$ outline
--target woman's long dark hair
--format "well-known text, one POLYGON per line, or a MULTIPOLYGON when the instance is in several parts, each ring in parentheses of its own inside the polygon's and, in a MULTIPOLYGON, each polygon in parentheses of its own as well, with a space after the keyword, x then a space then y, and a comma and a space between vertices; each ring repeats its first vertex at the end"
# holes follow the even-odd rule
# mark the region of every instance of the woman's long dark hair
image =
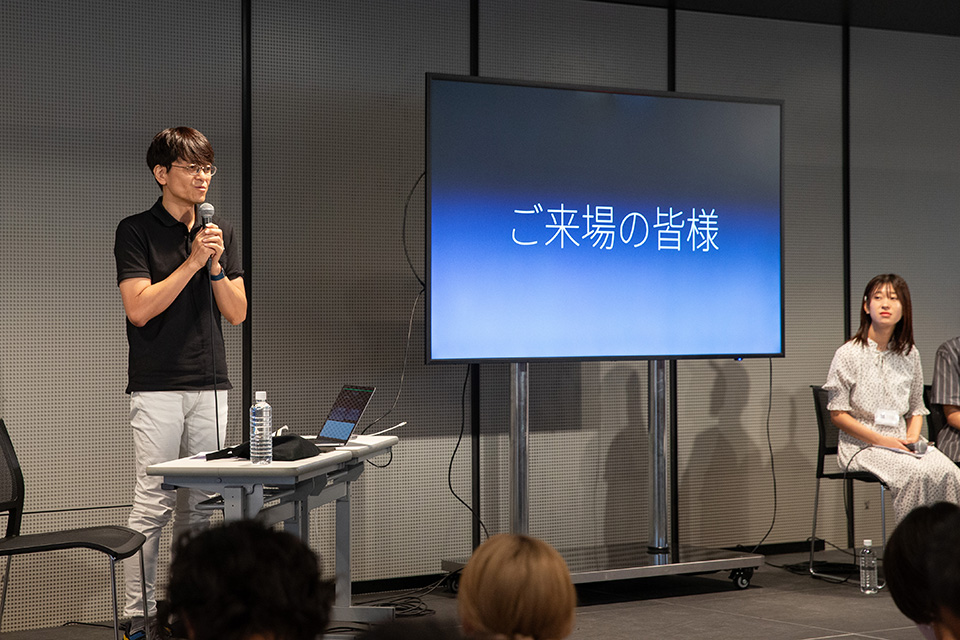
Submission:
POLYGON ((868 334, 871 323, 871 318, 864 307, 865 304, 869 305, 870 299, 877 290, 884 288, 887 283, 891 285, 901 304, 902 314, 900 321, 896 325, 888 349, 902 355, 908 354, 914 346, 914 342, 912 322, 912 306, 909 289, 905 280, 897 274, 881 274, 872 278, 866 286, 860 306, 860 324, 858 330, 850 340, 862 345, 868 345, 868 334))

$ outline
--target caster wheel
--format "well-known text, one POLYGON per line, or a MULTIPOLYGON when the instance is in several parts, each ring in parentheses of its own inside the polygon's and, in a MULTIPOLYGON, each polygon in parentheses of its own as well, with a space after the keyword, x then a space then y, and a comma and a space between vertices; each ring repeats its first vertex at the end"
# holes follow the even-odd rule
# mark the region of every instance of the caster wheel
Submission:
POLYGON ((754 571, 751 567, 746 569, 739 569, 731 571, 730 578, 733 582, 735 587, 740 590, 748 589, 754 571))
POLYGON ((460 574, 458 572, 449 575, 446 579, 445 586, 448 591, 453 594, 457 594, 459 590, 460 574))

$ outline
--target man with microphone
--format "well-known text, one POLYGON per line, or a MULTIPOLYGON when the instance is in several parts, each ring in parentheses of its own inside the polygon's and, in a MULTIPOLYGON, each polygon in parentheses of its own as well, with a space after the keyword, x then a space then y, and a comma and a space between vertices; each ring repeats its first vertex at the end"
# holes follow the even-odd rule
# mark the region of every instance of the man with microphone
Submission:
MULTIPOLYGON (((126 317, 126 330, 129 346, 128 387, 137 472, 134 501, 127 525, 147 536, 144 553, 149 616, 156 614, 154 591, 161 530, 176 509, 174 538, 187 528, 205 526, 210 518, 195 505, 207 496, 193 490, 177 499, 176 492, 162 489, 160 478, 145 475, 149 465, 221 448, 226 425, 228 378, 220 315, 235 325, 244 321, 247 310, 241 258, 231 224, 213 213, 213 206, 204 203, 215 171, 213 147, 202 133, 186 126, 163 130, 154 137, 147 153, 147 165, 163 194, 149 210, 123 219, 117 227, 114 250, 118 283, 126 317)), ((126 638, 136 640, 144 638, 143 608, 138 559, 125 564, 126 615, 132 617, 126 638)))

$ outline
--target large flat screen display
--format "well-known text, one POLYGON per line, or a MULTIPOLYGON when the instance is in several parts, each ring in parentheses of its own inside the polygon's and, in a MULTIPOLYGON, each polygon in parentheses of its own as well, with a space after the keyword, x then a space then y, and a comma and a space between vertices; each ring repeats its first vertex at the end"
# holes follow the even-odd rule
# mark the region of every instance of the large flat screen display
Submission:
POLYGON ((525 361, 556 358, 577 359, 684 358, 780 356, 784 350, 782 227, 782 105, 780 101, 624 91, 616 89, 524 84, 471 77, 427 74, 426 143, 426 356, 428 361, 525 361))

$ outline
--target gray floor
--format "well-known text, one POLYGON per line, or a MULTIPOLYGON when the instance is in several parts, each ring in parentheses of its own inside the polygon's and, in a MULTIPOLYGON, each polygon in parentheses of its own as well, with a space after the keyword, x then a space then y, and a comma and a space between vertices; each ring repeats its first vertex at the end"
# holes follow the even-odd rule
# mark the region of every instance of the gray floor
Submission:
MULTIPOLYGON (((776 566, 799 562, 805 559, 800 555, 767 557, 768 564, 756 572, 748 589, 737 590, 725 574, 652 578, 640 580, 580 585, 576 626, 571 640, 610 640, 615 638, 727 640, 775 639, 794 640, 851 639, 916 640, 921 637, 915 626, 898 611, 887 592, 872 596, 861 595, 857 583, 832 584, 803 575, 796 575, 776 566)), ((111 630, 72 626, 44 630, 4 633, 5 640, 110 640, 111 630)), ((456 597, 442 590, 422 597, 427 606, 435 610, 438 620, 454 624, 456 617, 456 597)), ((385 594, 356 596, 355 600, 367 601, 385 594)), ((821 556, 827 559, 840 560, 844 557, 835 552, 821 556)))
MULTIPOLYGON (((915 626, 899 612, 886 591, 874 596, 860 594, 858 582, 832 584, 771 566, 795 563, 805 559, 799 555, 767 557, 768 564, 757 571, 747 591, 736 590, 724 575, 652 579, 627 585, 597 584, 582 592, 575 633, 571 637, 577 640, 599 640, 603 638, 644 638, 662 640, 689 638, 722 640, 757 639, 810 640, 831 638, 921 639, 915 626)), ((842 555, 828 554, 823 557, 841 561, 842 555)))

